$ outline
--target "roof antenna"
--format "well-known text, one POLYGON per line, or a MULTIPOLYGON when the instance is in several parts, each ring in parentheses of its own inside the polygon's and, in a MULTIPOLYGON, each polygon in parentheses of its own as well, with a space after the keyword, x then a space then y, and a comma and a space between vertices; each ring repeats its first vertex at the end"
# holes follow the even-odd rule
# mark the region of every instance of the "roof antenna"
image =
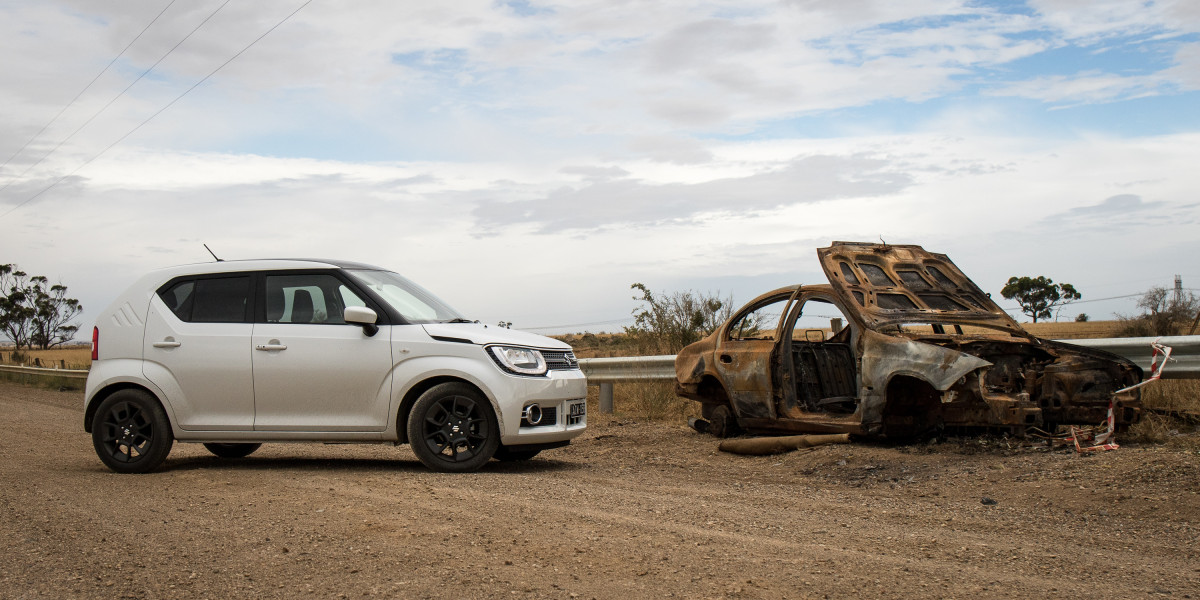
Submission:
POLYGON ((202 244, 206 250, 210 253, 217 262, 223 262, 223 260, 218 257, 217 256, 207 245, 208 244, 202 244))
POLYGON ((890 248, 886 242, 883 238, 880 234, 879 238, 883 247, 878 251, 882 252, 886 252, 890 251, 890 248))

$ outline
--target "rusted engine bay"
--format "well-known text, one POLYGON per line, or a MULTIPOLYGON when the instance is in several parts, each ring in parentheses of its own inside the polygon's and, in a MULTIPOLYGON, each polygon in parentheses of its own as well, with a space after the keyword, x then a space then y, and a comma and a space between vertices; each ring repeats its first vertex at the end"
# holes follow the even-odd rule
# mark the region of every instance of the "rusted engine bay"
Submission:
MULTIPOLYGON (((919 416, 900 409, 884 415, 883 431, 937 427, 966 428, 975 427, 998 428, 1020 435, 1030 426, 1052 431, 1058 424, 1097 424, 1106 420, 1108 407, 1115 391, 1139 382, 1141 374, 1104 356, 1088 356, 1089 350, 1042 340, 1039 346, 1025 341, 961 340, 917 338, 921 342, 933 344, 983 359, 992 364, 964 375, 946 390, 938 394, 936 404, 920 396, 920 390, 897 388, 889 390, 896 393, 915 392, 907 403, 920 408, 919 416)), ((1123 427, 1136 422, 1140 416, 1139 390, 1120 394, 1114 401, 1114 415, 1117 426, 1123 427)))

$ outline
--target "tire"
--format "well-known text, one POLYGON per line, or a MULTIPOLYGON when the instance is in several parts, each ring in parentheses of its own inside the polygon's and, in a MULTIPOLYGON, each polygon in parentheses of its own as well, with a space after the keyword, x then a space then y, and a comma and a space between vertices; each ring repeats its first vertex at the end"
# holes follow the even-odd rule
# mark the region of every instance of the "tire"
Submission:
POLYGON ((171 450, 174 441, 171 427, 166 415, 158 401, 147 392, 136 389, 126 389, 115 392, 101 403, 94 417, 92 432, 93 445, 101 461, 113 471, 121 473, 145 473, 153 470, 162 464, 171 450))
POLYGON ((541 449, 522 449, 518 446, 516 449, 504 446, 499 446, 494 455, 496 459, 503 462, 526 461, 532 459, 540 453, 541 449))
POLYGON ((718 405, 712 411, 709 420, 708 433, 719 438, 727 438, 736 436, 741 432, 736 419, 728 405, 718 405))
POLYGON ((456 382, 449 382, 437 385, 424 392, 415 403, 408 417, 407 430, 410 445, 417 458, 430 469, 441 472, 468 472, 478 470, 491 459, 499 447, 500 434, 497 420, 489 402, 478 390, 468 384, 456 382))
POLYGON ((246 457, 254 452, 261 447, 262 443, 204 443, 203 446, 214 455, 223 458, 233 459, 246 457))

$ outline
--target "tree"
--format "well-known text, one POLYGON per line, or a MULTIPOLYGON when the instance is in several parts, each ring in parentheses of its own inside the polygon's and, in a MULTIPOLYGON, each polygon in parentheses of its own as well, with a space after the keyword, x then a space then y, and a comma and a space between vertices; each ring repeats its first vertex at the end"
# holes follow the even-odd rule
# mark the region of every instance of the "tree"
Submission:
POLYGON ((59 284, 44 288, 48 281, 46 277, 38 276, 31 279, 28 296, 32 311, 30 343, 41 349, 46 349, 60 345, 74 338, 79 326, 70 322, 82 312, 82 307, 77 299, 66 297, 67 287, 59 284))
POLYGON ((28 275, 11 264, 0 264, 0 332, 14 344, 18 355, 22 347, 29 347, 30 327, 34 311, 27 303, 28 275))
POLYGON ((634 339, 642 351, 670 354, 676 353, 685 346, 699 340, 708 335, 729 318, 733 309, 731 296, 723 299, 717 294, 704 294, 688 290, 661 297, 655 296, 643 283, 633 283, 631 289, 641 291, 641 296, 632 297, 646 304, 634 310, 634 324, 623 329, 634 339))
POLYGON ((1176 335, 1184 334, 1200 310, 1200 298, 1191 292, 1183 292, 1178 295, 1164 287, 1152 287, 1137 301, 1137 306, 1143 310, 1142 314, 1134 316, 1117 315, 1124 324, 1122 335, 1140 337, 1176 335))
POLYGON ((1040 318, 1047 319, 1055 314, 1055 309, 1082 297, 1070 283, 1055 284, 1050 278, 1039 276, 1035 278, 1025 277, 1011 277, 1001 291, 1002 296, 1007 299, 1015 300, 1020 304, 1022 312, 1032 317, 1034 323, 1040 318))
POLYGON ((79 326, 70 322, 82 312, 82 307, 77 299, 66 297, 67 287, 60 284, 50 285, 45 276, 30 276, 11 264, 0 264, 0 332, 14 344, 19 355, 21 348, 50 348, 72 340, 79 326))

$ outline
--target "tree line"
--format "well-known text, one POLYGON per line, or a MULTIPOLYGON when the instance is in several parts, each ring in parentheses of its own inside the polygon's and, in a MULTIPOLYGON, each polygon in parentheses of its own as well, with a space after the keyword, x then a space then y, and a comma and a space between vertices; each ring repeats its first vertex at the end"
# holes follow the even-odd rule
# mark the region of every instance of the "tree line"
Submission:
POLYGON ((0 264, 0 333, 15 345, 18 356, 22 349, 50 349, 72 340, 79 328, 78 324, 71 322, 84 310, 77 299, 67 297, 68 288, 61 284, 50 284, 48 277, 38 275, 32 276, 21 270, 14 264, 0 264))

